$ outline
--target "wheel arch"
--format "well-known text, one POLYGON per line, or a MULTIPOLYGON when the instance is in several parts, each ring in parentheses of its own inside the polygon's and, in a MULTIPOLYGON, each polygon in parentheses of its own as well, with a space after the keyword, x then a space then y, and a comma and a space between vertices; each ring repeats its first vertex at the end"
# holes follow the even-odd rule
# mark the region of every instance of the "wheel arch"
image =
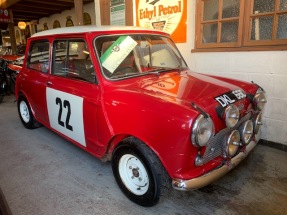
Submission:
POLYGON ((31 104, 29 97, 22 91, 19 91, 17 94, 16 99, 17 103, 20 97, 24 97, 27 101, 31 109, 31 111, 33 115, 33 116, 36 120, 35 113, 35 112, 32 105, 31 104))
POLYGON ((105 157, 104 157, 103 161, 111 161, 112 159, 112 157, 115 151, 116 150, 122 147, 127 147, 127 142, 134 142, 139 141, 144 144, 149 148, 152 150, 152 151, 157 157, 166 171, 169 177, 171 177, 169 171, 168 173, 168 168, 166 168, 166 166, 162 158, 158 152, 146 141, 142 140, 142 139, 137 137, 133 135, 125 134, 120 134, 113 137, 108 145, 105 157))
MULTIPOLYGON (((127 197, 134 202, 145 207, 149 207, 157 204, 161 196, 165 196, 171 188, 171 178, 159 157, 149 146, 139 139, 132 136, 129 136, 114 148, 112 156, 112 167, 113 173, 120 188, 127 197), (148 175, 148 180, 150 184, 148 189, 143 194, 139 194, 134 192, 134 185, 139 186, 138 188, 140 191, 140 185, 136 182, 134 182, 134 178, 139 178, 140 182, 142 178, 146 178, 144 172, 148 175), (137 165, 135 161, 131 161, 129 164, 119 165, 123 162, 127 162, 133 158, 137 159, 143 165, 137 165), (133 172, 134 169, 139 170, 138 174, 133 172), (125 180, 128 178, 130 179, 131 174, 133 176, 131 180, 125 180), (130 156, 131 157, 127 160, 126 156, 130 156), (127 171, 125 171, 126 168, 130 169, 127 171), (127 173, 131 171, 133 173, 127 173), (122 157, 124 159, 122 162, 122 157)), ((145 184, 143 187, 147 186, 145 184)))

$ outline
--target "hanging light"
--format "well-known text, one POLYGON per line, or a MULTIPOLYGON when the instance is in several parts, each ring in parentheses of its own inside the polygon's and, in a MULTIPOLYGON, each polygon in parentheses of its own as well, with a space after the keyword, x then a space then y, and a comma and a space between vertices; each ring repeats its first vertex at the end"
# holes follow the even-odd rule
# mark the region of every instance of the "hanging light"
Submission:
POLYGON ((18 27, 22 30, 24 30, 26 27, 26 23, 21 21, 19 22, 18 23, 18 27))

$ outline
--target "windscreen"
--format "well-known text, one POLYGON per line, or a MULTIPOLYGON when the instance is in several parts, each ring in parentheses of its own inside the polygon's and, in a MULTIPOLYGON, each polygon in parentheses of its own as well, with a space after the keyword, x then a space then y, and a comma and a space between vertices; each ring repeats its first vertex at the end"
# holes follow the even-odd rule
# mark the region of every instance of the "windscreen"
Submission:
POLYGON ((95 45, 103 71, 104 76, 110 79, 119 79, 161 72, 165 71, 180 70, 188 68, 175 45, 169 38, 155 35, 117 35, 115 36, 104 36, 100 37, 95 40, 95 45))

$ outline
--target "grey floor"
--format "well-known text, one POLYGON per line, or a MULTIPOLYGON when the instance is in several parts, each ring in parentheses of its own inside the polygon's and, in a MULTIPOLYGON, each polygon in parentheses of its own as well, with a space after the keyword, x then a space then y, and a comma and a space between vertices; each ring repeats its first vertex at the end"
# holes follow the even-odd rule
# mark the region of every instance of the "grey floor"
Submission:
POLYGON ((157 214, 173 214, 177 215, 190 214, 254 214, 287 215, 287 153, 283 151, 259 144, 250 156, 245 159, 240 165, 226 176, 215 183, 203 189, 189 192, 182 192, 173 190, 159 202, 159 204, 151 208, 144 208, 129 201, 120 191, 114 179, 109 163, 103 163, 44 127, 33 130, 28 130, 23 127, 18 116, 16 105, 13 100, 13 96, 4 98, 4 103, 0 104, 0 188, 13 215, 50 215, 55 214, 60 215, 105 214, 136 214, 140 215, 157 214))

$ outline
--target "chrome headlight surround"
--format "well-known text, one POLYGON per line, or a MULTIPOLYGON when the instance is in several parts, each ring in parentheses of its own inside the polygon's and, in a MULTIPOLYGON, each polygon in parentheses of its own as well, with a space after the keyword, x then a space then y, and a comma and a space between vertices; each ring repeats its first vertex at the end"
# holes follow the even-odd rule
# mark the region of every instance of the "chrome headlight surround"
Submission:
POLYGON ((247 145, 251 141, 253 134, 254 129, 253 124, 254 123, 250 120, 248 120, 244 122, 240 127, 240 131, 241 139, 243 143, 243 144, 247 145))
POLYGON ((263 89, 262 88, 258 88, 258 90, 257 90, 253 100, 253 104, 255 109, 257 110, 261 110, 260 111, 264 109, 265 103, 267 102, 266 95, 263 89))
POLYGON ((226 152, 227 156, 232 157, 237 153, 240 143, 240 134, 238 130, 233 130, 228 137, 226 143, 226 152))
POLYGON ((206 146, 211 137, 214 135, 214 125, 212 119, 209 117, 205 117, 201 114, 202 115, 199 115, 194 124, 192 130, 191 141, 192 139, 192 144, 197 147, 202 147, 206 146))
POLYGON ((239 110, 237 107, 238 106, 233 105, 229 105, 225 110, 224 117, 226 125, 228 128, 232 128, 238 123, 240 115, 239 110))
POLYGON ((256 135, 259 131, 261 127, 262 124, 263 126, 262 119, 262 112, 260 112, 254 119, 254 123, 253 121, 254 127, 254 132, 256 135))

